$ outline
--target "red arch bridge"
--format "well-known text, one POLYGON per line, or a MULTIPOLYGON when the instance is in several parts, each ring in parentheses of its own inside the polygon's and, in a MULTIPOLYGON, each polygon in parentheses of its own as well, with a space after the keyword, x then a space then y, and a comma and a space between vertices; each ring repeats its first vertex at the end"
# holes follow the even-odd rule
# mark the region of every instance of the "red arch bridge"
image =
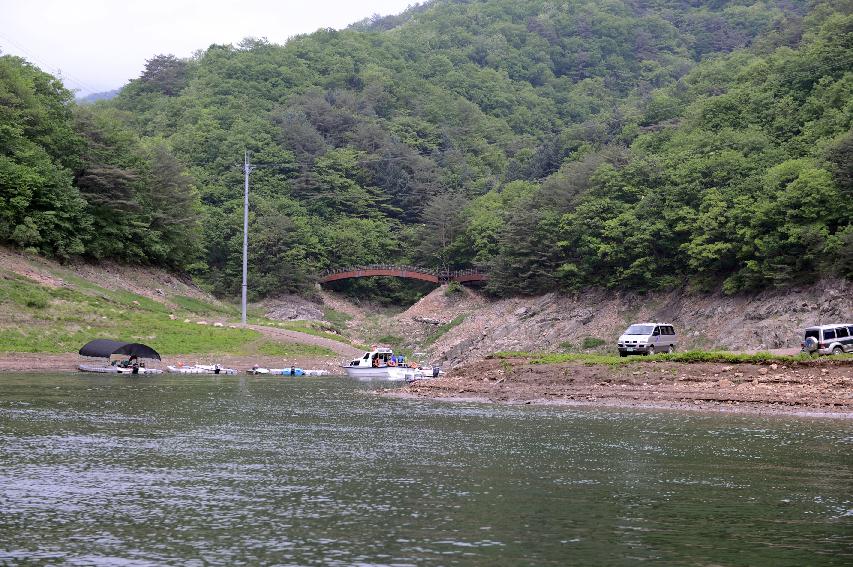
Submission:
POLYGON ((453 281, 465 284, 481 284, 488 281, 488 274, 477 270, 440 271, 414 266, 375 265, 342 268, 328 271, 323 274, 318 283, 323 284, 340 280, 374 276, 397 277, 425 281, 437 284, 441 284, 453 281))

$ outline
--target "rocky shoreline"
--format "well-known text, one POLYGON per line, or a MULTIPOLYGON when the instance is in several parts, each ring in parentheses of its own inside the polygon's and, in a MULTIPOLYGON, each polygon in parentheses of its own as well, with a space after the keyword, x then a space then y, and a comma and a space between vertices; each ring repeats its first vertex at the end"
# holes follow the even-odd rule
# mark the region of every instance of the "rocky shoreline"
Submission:
MULTIPOLYGON (((575 362, 552 364, 533 364, 529 358, 492 358, 455 368, 439 378, 415 382, 404 387, 381 388, 380 395, 428 400, 520 404, 683 410, 842 418, 853 419, 853 359, 823 358, 803 363, 767 364, 680 363, 656 361, 645 361, 613 366, 575 362)), ((304 368, 326 369, 334 374, 341 362, 330 358, 247 356, 225 355, 216 358, 202 355, 165 356, 157 368, 182 361, 189 364, 218 362, 224 366, 244 371, 256 364, 263 366, 295 365, 304 368)), ((0 372, 75 372, 81 360, 78 354, 5 353, 0 356, 0 372)))
POLYGON ((510 404, 536 404, 669 409, 832 417, 853 419, 853 359, 827 359, 787 364, 744 364, 682 363, 647 361, 613 366, 575 362, 554 364, 532 364, 528 358, 490 359, 460 367, 437 379, 416 382, 402 389, 384 389, 384 395, 451 401, 475 401, 510 404))

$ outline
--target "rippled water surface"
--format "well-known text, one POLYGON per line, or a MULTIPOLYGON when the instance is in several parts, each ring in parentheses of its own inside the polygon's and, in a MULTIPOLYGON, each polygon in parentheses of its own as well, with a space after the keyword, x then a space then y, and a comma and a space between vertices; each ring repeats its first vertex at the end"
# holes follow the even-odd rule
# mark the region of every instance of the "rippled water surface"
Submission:
POLYGON ((853 425, 850 421, 655 412, 438 403, 380 398, 370 393, 375 386, 339 378, 221 377, 187 376, 138 377, 0 374, 0 564, 133 565, 631 565, 853 565, 853 425))

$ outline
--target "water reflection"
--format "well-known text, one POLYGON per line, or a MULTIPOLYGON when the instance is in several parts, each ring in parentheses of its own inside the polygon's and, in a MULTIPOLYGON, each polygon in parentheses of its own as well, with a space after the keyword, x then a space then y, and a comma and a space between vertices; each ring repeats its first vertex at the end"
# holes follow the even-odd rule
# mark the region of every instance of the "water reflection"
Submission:
POLYGON ((849 422, 676 413, 434 403, 380 398, 369 393, 373 385, 340 380, 189 376, 138 378, 0 374, 0 563, 215 565, 264 564, 335 565, 632 565, 640 561, 676 565, 846 565, 853 561, 851 529, 851 426, 849 422))

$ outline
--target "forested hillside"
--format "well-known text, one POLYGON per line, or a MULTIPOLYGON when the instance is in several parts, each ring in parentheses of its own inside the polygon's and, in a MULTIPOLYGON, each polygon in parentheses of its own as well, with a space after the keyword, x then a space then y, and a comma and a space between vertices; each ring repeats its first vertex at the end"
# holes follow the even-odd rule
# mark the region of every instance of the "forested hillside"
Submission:
POLYGON ((94 110, 72 104, 73 95, 56 79, 17 57, 3 56, 0 60, 0 197, 0 241, 62 259, 83 255, 97 259, 112 258, 131 263, 146 263, 175 268, 185 268, 202 259, 202 244, 199 234, 200 205, 192 180, 162 140, 140 138, 108 109, 94 110))
MULTIPOLYGON (((811 1, 573 0, 434 0, 396 16, 366 20, 342 31, 323 30, 277 45, 251 38, 236 46, 212 45, 187 60, 159 54, 115 99, 78 109, 54 81, 12 57, 0 58, 0 97, 4 98, 0 177, 4 198, 0 239, 60 256, 81 254, 188 268, 220 295, 239 290, 242 219, 242 156, 247 149, 258 167, 252 174, 250 279, 256 295, 304 289, 325 268, 377 262, 411 263, 444 268, 482 267, 492 272, 491 291, 499 295, 596 286, 648 289, 684 284, 735 291, 808 281, 829 273, 853 277, 853 132, 853 4, 848 0, 811 1), (55 126, 33 128, 33 117, 55 126)), ((357 283, 393 295, 404 283, 357 283)))

